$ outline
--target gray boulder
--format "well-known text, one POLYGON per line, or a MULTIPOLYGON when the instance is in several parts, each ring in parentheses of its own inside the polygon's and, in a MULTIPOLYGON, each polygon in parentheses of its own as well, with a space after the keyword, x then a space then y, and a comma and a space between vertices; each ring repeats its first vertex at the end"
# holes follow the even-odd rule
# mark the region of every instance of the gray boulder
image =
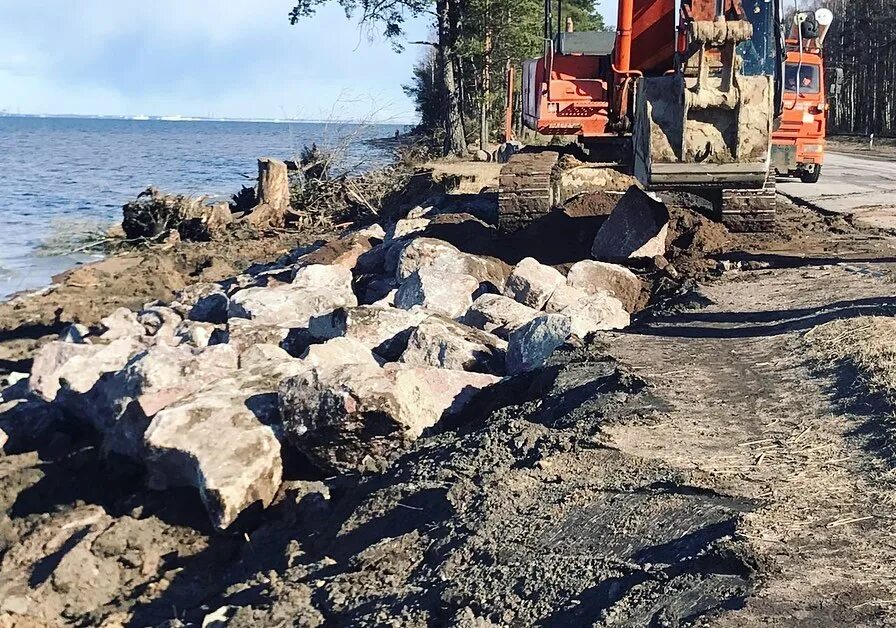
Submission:
POLYGON ((566 283, 566 279, 562 273, 551 267, 541 264, 533 258, 529 257, 522 260, 516 265, 507 280, 503 295, 510 297, 523 304, 538 310, 542 309, 556 288, 566 283))
POLYGON ((315 339, 327 339, 341 337, 351 338, 387 360, 394 360, 398 358, 406 346, 408 337, 415 326, 419 324, 427 315, 420 307, 413 307, 406 309, 384 306, 359 306, 350 308, 341 308, 312 318, 309 323, 309 332, 315 339))
POLYGON ((550 313, 542 315, 519 328, 510 334, 506 356, 506 366, 508 374, 515 374, 535 369, 541 366, 553 352, 557 348, 563 345, 572 332, 572 322, 566 315, 550 313))
POLYGON ((100 320, 100 324, 104 331, 100 334, 100 338, 107 341, 111 341, 122 338, 133 338, 142 336, 146 333, 144 327, 139 321, 136 313, 127 308, 121 307, 100 320))
POLYGON ((619 201, 596 235, 592 248, 592 256, 596 259, 608 261, 623 261, 628 259, 647 258, 664 255, 670 215, 664 203, 656 199, 636 186, 631 186, 619 201))
POLYGON ((141 341, 133 337, 121 337, 107 344, 76 344, 56 341, 45 344, 37 353, 33 362, 29 385, 31 391, 47 401, 55 401, 61 389, 73 394, 82 394, 91 390, 103 374, 117 371, 124 367, 132 356, 146 347, 141 341))
POLYGON ((639 304, 643 287, 641 280, 632 272, 623 266, 609 263, 589 260, 583 260, 573 265, 567 276, 567 285, 590 294, 608 293, 620 300, 629 313, 633 313, 639 304))
POLYGON ((411 333, 407 343, 407 348, 401 356, 400 362, 407 364, 487 373, 499 375, 504 373, 504 362, 507 343, 491 334, 437 315, 428 317, 411 333))
POLYGON ((418 306, 431 313, 441 314, 450 318, 458 317, 468 310, 472 303, 472 296, 479 288, 479 281, 472 276, 427 267, 416 271, 401 283, 395 296, 395 303, 397 307, 408 310, 418 306))
POLYGON ((231 296, 229 306, 229 317, 248 318, 260 323, 290 327, 305 327, 312 316, 341 307, 357 306, 357 300, 351 288, 352 276, 351 271, 339 265, 309 265, 299 269, 292 283, 268 287, 256 287, 240 290, 231 296))
POLYGON ((227 322, 227 341, 239 354, 257 344, 270 344, 279 345, 285 341, 291 332, 288 328, 274 324, 260 324, 255 320, 232 318, 227 322))
POLYGON ((562 314, 570 318, 572 334, 583 338, 592 332, 626 328, 630 323, 630 316, 620 300, 605 291, 590 293, 568 286, 561 286, 554 293, 544 309, 548 312, 562 314))
POLYGON ((507 296, 492 294, 483 294, 474 301, 460 320, 464 324, 492 333, 501 338, 506 339, 512 331, 527 323, 540 315, 539 311, 522 304, 507 296))
POLYGON ((476 278, 479 282, 493 286, 498 292, 504 289, 508 268, 501 260, 464 253, 449 243, 433 238, 416 238, 401 248, 395 246, 392 250, 399 250, 396 266, 396 277, 401 283, 419 270, 430 269, 435 271, 469 275, 476 278))
POLYGON ((379 468, 392 457, 402 451, 426 429, 445 417, 460 411, 479 390, 498 381, 498 377, 482 374, 397 364, 390 364, 383 368, 354 364, 323 374, 314 371, 282 381, 279 392, 279 402, 284 428, 291 442, 322 468, 342 472, 379 468))

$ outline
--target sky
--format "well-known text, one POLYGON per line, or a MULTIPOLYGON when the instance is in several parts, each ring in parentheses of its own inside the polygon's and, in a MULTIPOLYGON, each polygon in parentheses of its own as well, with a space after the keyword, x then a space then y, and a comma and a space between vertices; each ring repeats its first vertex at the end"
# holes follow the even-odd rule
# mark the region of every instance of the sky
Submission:
MULTIPOLYGON (((254 118, 294 118, 413 122, 416 117, 411 103, 400 87, 409 80, 411 67, 421 52, 418 46, 409 46, 399 55, 381 36, 365 33, 335 4, 324 5, 315 16, 292 27, 288 21, 291 0, 45 0, 39 1, 0 0, 0 111, 37 114, 166 115, 254 118)), ((424 19, 408 23, 409 40, 425 39, 429 29, 424 19)))

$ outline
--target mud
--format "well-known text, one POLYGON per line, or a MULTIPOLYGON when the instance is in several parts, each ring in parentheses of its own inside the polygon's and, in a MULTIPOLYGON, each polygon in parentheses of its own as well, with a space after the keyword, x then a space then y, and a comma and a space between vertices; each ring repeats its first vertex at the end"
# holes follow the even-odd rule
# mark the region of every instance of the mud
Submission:
MULTIPOLYGON (((4 407, 2 423, 16 444, 0 462, 0 625, 57 625, 198 626, 211 616, 230 626, 286 625, 637 626, 891 625, 894 554, 889 542, 892 498, 891 462, 873 449, 874 411, 844 396, 837 375, 810 366, 801 354, 801 333, 833 318, 895 311, 892 289, 895 244, 884 235, 788 204, 779 207, 780 225, 771 234, 730 234, 704 216, 698 201, 672 198, 668 267, 638 269, 654 285, 649 306, 625 333, 606 333, 558 351, 543 369, 503 382, 452 423, 437 426, 380 475, 323 477, 298 455, 285 466, 286 482, 270 509, 243 519, 227 534, 210 531, 198 496, 188 491, 148 492, 141 470, 100 453, 95 435, 39 405, 4 407)), ((137 280, 123 270, 105 270, 116 290, 77 279, 36 300, 2 305, 6 342, 33 343, 76 315, 88 324, 114 303, 140 303, 212 268, 185 251, 146 264, 157 277, 137 280)), ((473 253, 494 254, 509 263, 528 254, 558 266, 583 259, 603 216, 601 197, 550 215, 514 239, 501 239, 475 221, 433 223, 431 233, 473 253)), ((247 256, 278 256, 284 240, 255 249, 234 243, 247 256)), ((221 255, 236 269, 249 262, 246 257, 221 255)))

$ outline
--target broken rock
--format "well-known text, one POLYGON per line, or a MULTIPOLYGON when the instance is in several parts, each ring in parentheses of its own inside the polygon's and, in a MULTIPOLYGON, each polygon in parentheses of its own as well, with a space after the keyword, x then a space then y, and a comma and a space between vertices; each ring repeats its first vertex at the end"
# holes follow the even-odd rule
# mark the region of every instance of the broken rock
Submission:
POLYGON ((401 283, 415 272, 427 268, 435 271, 469 275, 476 278, 479 282, 493 286, 496 291, 503 291, 508 270, 506 264, 494 258, 482 257, 462 252, 451 244, 434 238, 417 238, 400 248, 396 245, 391 249, 400 251, 396 264, 396 277, 401 283))
POLYGON ((430 316, 419 325, 410 335, 406 348, 399 361, 411 365, 480 372, 494 374, 502 374, 504 370, 504 357, 507 343, 493 335, 440 316, 430 316))
POLYGON ((625 267, 615 264, 589 260, 582 260, 571 267, 567 277, 567 285, 590 294, 598 294, 607 292, 621 301, 629 313, 633 313, 637 308, 641 298, 642 282, 635 274, 625 267))
POLYGON ((508 374, 515 374, 535 369, 542 365, 553 352, 557 348, 564 344, 572 331, 572 325, 570 320, 566 315, 550 313, 542 315, 519 328, 510 334, 506 358, 506 365, 508 374))
POLYGON ((527 306, 540 310, 546 303, 557 287, 566 284, 566 278, 558 271, 552 267, 541 264, 533 258, 525 258, 519 262, 509 276, 504 290, 504 294, 527 306))
POLYGON ((620 300, 605 291, 589 293, 569 286, 560 286, 546 305, 546 311, 565 315, 571 320, 571 333, 583 339, 589 333, 614 329, 621 329, 630 325, 630 317, 620 300))
POLYGON ((670 216, 665 204, 635 186, 631 186, 600 228, 593 243, 592 254, 596 259, 610 261, 623 261, 628 259, 649 258, 664 254, 666 250, 666 239, 670 216))
POLYGON ((428 312, 440 314, 453 318, 460 316, 472 305, 472 294, 479 289, 479 281, 470 275, 436 270, 432 268, 422 268, 411 275, 399 287, 395 296, 395 304, 400 308, 408 310, 418 305, 428 312))
POLYGON ((522 304, 507 296, 492 294, 483 294, 476 299, 460 320, 466 324, 496 335, 501 338, 506 339, 511 332, 539 316, 539 311, 522 304))
POLYGON ((238 291, 230 299, 229 316, 252 319, 258 323, 276 325, 283 327, 305 327, 312 316, 341 307, 357 306, 357 300, 351 288, 352 275, 349 269, 337 265, 309 265, 299 269, 292 283, 269 287, 255 287, 238 291))
POLYGON ((328 339, 343 336, 353 339, 387 360, 396 360, 405 349, 410 332, 428 315, 420 307, 413 307, 407 310, 387 306, 360 306, 351 308, 340 308, 328 313, 312 318, 309 324, 309 331, 312 337, 319 339, 328 339))
POLYGON ((121 338, 128 338, 139 337, 145 334, 145 330, 143 326, 139 321, 136 313, 127 308, 122 307, 116 309, 110 314, 100 320, 100 324, 105 330, 100 336, 103 340, 112 341, 121 338))
POLYGON ((124 367, 130 358, 145 347, 140 341, 132 337, 123 337, 104 345, 98 344, 75 344, 56 341, 45 344, 35 356, 29 381, 30 390, 47 401, 55 401, 61 388, 75 394, 85 393, 93 387, 103 374, 117 371, 124 367))
POLYGON ((329 373, 322 374, 315 371, 284 380, 280 386, 279 401, 284 428, 291 442, 322 468, 337 471, 368 470, 382 465, 442 418, 458 411, 482 388, 496 382, 499 378, 484 374, 391 364, 384 368, 361 365, 349 365, 329 373))

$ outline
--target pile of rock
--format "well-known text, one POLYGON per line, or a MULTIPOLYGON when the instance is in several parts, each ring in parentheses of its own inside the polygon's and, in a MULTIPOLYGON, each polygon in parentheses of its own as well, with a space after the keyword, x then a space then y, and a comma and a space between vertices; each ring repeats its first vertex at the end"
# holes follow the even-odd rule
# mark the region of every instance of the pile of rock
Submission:
POLYGON ((283 478, 282 448, 295 447, 323 469, 335 472, 378 469, 433 425, 462 411, 477 394, 507 377, 540 367, 554 350, 572 337, 625 327, 642 293, 641 280, 625 267, 601 261, 578 261, 566 275, 529 257, 511 267, 497 259, 469 254, 442 240, 420 236, 411 217, 385 229, 378 225, 354 231, 312 252, 286 256, 278 262, 218 284, 197 284, 183 290, 171 304, 151 303, 136 313, 122 308, 110 314, 99 329, 72 329, 42 348, 35 360, 29 383, 32 392, 62 410, 65 416, 91 424, 103 437, 105 449, 145 463, 152 487, 195 486, 215 524, 226 528, 249 506, 271 504, 283 478))

